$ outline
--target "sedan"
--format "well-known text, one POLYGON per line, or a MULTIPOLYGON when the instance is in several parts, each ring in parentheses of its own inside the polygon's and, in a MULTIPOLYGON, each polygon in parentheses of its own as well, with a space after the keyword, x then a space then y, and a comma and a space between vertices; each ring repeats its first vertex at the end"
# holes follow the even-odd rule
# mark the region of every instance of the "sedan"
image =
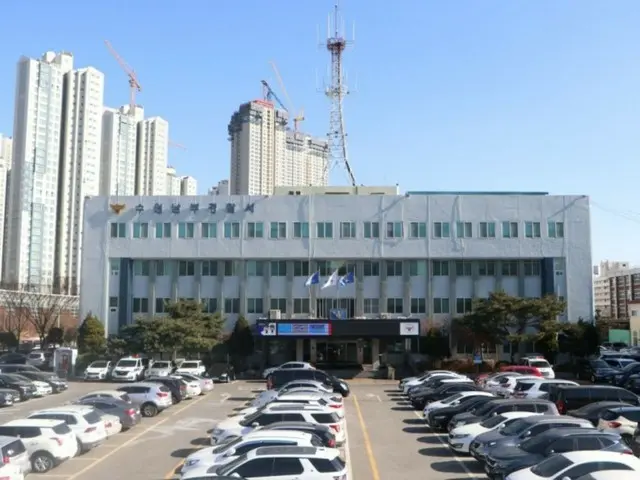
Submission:
POLYGON ((19 373, 21 376, 33 381, 40 381, 48 383, 51 387, 54 394, 63 392, 67 390, 68 386, 67 382, 59 378, 56 374, 49 372, 42 372, 26 371, 26 370, 19 373))
POLYGON ((92 398, 88 398, 75 402, 78 404, 91 406, 107 414, 115 416, 119 418, 123 430, 127 430, 139 424, 141 420, 141 414, 138 407, 119 399, 107 397, 96 397, 92 398))
POLYGON ((189 382, 198 382, 201 390, 201 395, 209 392, 214 389, 214 382, 210 378, 206 378, 190 374, 184 373, 176 374, 173 375, 181 378, 189 382))

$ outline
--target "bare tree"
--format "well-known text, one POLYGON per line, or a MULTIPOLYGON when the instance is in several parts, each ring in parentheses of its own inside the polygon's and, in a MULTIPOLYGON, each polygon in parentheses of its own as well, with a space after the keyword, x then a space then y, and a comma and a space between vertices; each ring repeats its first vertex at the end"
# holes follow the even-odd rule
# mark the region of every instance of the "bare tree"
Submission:
POLYGON ((45 347, 46 338, 50 329, 58 324, 62 315, 71 312, 77 308, 78 297, 73 296, 48 293, 30 293, 30 299, 32 306, 29 310, 29 321, 39 337, 41 347, 45 347))
POLYGON ((33 306, 32 299, 33 294, 30 288, 25 288, 19 285, 1 285, 5 288, 0 289, 0 306, 3 310, 3 316, 1 326, 3 331, 13 333, 19 345, 22 336, 31 324, 31 310, 33 306))

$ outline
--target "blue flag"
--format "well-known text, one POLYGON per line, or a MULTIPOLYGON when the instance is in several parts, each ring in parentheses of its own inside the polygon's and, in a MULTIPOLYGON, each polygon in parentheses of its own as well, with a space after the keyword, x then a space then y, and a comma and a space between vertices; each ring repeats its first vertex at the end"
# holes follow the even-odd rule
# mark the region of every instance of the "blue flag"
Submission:
POLYGON ((339 280, 339 287, 343 287, 347 285, 355 283, 355 278, 353 272, 348 272, 346 275, 342 276, 339 280))
POLYGON ((312 285, 319 284, 320 282, 320 274, 319 272, 315 272, 306 280, 305 285, 306 287, 310 287, 312 285))

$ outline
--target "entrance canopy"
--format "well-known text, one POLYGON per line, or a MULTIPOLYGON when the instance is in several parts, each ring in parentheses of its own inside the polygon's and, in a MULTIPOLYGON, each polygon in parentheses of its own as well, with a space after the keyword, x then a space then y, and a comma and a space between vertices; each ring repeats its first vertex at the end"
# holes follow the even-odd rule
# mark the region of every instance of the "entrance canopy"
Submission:
POLYGON ((296 338, 316 338, 331 337, 350 338, 415 337, 420 336, 420 320, 416 319, 363 319, 341 320, 317 319, 311 320, 305 319, 293 320, 259 320, 256 324, 256 335, 261 337, 296 338))

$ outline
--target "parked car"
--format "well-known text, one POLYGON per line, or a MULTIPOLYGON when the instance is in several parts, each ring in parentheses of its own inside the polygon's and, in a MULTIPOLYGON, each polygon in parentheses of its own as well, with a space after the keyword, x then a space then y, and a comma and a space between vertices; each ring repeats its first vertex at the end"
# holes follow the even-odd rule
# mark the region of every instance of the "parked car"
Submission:
POLYGON ((568 386, 558 385, 551 388, 549 394, 549 400, 555 403, 560 413, 564 414, 568 411, 578 409, 591 403, 602 401, 615 401, 628 403, 632 405, 640 405, 640 400, 637 395, 622 388, 608 385, 594 385, 568 386))
POLYGON ((311 433, 321 439, 324 447, 335 448, 337 444, 335 433, 329 426, 322 424, 311 422, 295 422, 284 421, 272 423, 262 428, 259 431, 268 430, 276 430, 297 431, 311 433))
POLYGON ((573 410, 568 410, 566 414, 573 417, 588 420, 594 427, 597 426, 602 412, 608 409, 629 406, 631 404, 617 401, 601 401, 584 405, 583 407, 573 410))
POLYGON ((459 405, 442 408, 434 411, 430 411, 424 419, 425 423, 434 430, 439 431, 446 431, 451 419, 460 413, 467 412, 474 414, 480 411, 484 406, 486 404, 496 399, 495 397, 491 396, 485 397, 480 396, 462 399, 459 405))
POLYGON ((528 356, 520 359, 520 364, 524 366, 536 368, 541 373, 544 378, 555 379, 555 373, 550 363, 542 356, 528 356))
POLYGON ((151 363, 149 367, 145 372, 145 377, 165 377, 173 374, 176 369, 175 364, 171 361, 162 360, 158 360, 151 363))
POLYGON ((267 379, 266 378, 272 373, 276 370, 285 369, 316 369, 313 365, 307 362, 303 362, 291 361, 292 362, 287 362, 275 367, 266 368, 263 372, 263 378, 267 379))
POLYGON ((124 391, 112 389, 113 390, 102 390, 94 391, 79 398, 81 402, 88 399, 105 398, 110 399, 112 398, 121 400, 129 404, 133 404, 131 397, 124 391))
POLYGON ((25 371, 44 373, 39 369, 31 365, 25 364, 0 364, 0 372, 8 374, 15 373, 21 373, 25 371))
POLYGON ((85 369, 84 374, 84 381, 98 381, 107 380, 111 379, 111 374, 113 369, 113 365, 111 361, 103 360, 98 360, 93 362, 85 369))
POLYGON ((90 397, 76 401, 77 404, 86 405, 93 407, 105 413, 117 416, 120 420, 123 430, 127 430, 139 424, 141 420, 141 414, 139 408, 125 401, 111 397, 90 397))
POLYGON ((640 362, 634 362, 627 365, 623 368, 610 379, 612 383, 620 387, 624 387, 628 380, 632 375, 640 374, 640 362))
POLYGON ((182 380, 178 378, 164 377, 149 377, 145 379, 145 382, 149 382, 161 384, 168 388, 171 393, 171 398, 173 403, 178 403, 189 397, 188 396, 187 391, 187 384, 182 380))
POLYGON ((478 423, 490 416, 504 413, 510 411, 523 411, 551 415, 560 415, 554 403, 545 400, 511 399, 504 400, 493 400, 482 407, 480 410, 473 413, 469 412, 459 414, 453 417, 448 426, 449 430, 464 425, 472 423, 478 423))
POLYGON ((511 365, 507 366, 501 367, 500 372, 509 372, 518 373, 522 375, 530 375, 534 376, 543 377, 542 372, 536 367, 521 365, 511 365))
POLYGON ((201 376, 205 374, 206 368, 203 363, 199 360, 184 360, 178 367, 175 371, 177 373, 186 373, 194 375, 198 375, 201 376))
POLYGON ((186 389, 186 399, 193 398, 199 396, 202 392, 200 385, 200 380, 191 380, 181 376, 181 374, 176 374, 171 376, 171 378, 176 379, 184 384, 186 389))
POLYGON ((0 364, 19 364, 26 365, 28 358, 26 354, 15 352, 10 352, 12 353, 7 353, 0 356, 0 364))
POLYGON ((614 368, 602 359, 581 359, 577 361, 575 375, 577 380, 589 380, 593 383, 608 383, 612 377, 620 372, 620 369, 614 368))
POLYGON ((410 400, 415 409, 422 410, 429 403, 441 400, 450 396, 455 393, 473 391, 477 391, 480 389, 472 382, 461 381, 459 382, 455 381, 451 383, 444 383, 440 386, 431 390, 425 390, 419 395, 413 396, 410 400))
POLYGON ((196 382, 199 384, 201 395, 209 392, 214 389, 214 383, 212 379, 203 377, 201 376, 184 373, 173 373, 172 376, 181 378, 185 380, 185 381, 196 382))
POLYGON ((118 390, 128 395, 132 402, 140 405, 140 410, 143 417, 153 417, 164 410, 168 408, 172 405, 171 392, 166 386, 150 382, 140 382, 130 385, 121 386, 118 390))
POLYGON ((480 396, 487 397, 494 399, 497 398, 490 393, 482 391, 467 391, 463 392, 459 392, 439 401, 435 401, 426 405, 423 410, 423 417, 426 418, 431 411, 437 410, 449 407, 455 407, 459 405, 464 401, 472 397, 476 397, 480 396))
POLYGON ((302 369, 290 369, 286 370, 277 370, 268 376, 267 381, 267 389, 279 389, 286 384, 294 380, 315 380, 333 388, 334 392, 342 394, 345 397, 351 393, 348 384, 343 380, 339 379, 328 373, 320 370, 302 369))
POLYGON ((317 406, 320 408, 329 408, 336 412, 341 419, 345 418, 345 414, 342 397, 336 394, 331 395, 318 392, 304 393, 288 392, 272 400, 268 403, 262 406, 250 406, 238 412, 239 415, 245 415, 252 414, 259 410, 263 409, 267 412, 269 408, 276 406, 280 406, 284 404, 293 405, 298 405, 317 406))
POLYGON ((570 380, 554 379, 541 379, 523 378, 518 380, 511 396, 513 398, 531 398, 548 399, 550 389, 552 385, 580 386, 579 384, 570 380))
POLYGON ((19 373, 21 376, 33 381, 41 381, 47 383, 52 389, 52 393, 56 394, 68 390, 68 383, 64 380, 60 378, 55 374, 50 372, 36 372, 25 370, 19 373))
POLYGON ((6 374, 2 373, 0 376, 0 388, 3 388, 18 391, 20 395, 20 400, 23 401, 36 397, 37 389, 31 382, 14 377, 12 374, 6 374))
POLYGON ((601 412, 597 428, 602 431, 619 434, 623 439, 627 445, 631 446, 634 433, 640 419, 640 407, 634 406, 607 408, 601 412))
POLYGON ((115 365, 111 373, 111 378, 115 381, 129 381, 133 382, 142 380, 144 376, 144 372, 146 368, 142 358, 140 357, 123 357, 115 365))
POLYGON ((15 373, 17 374, 8 374, 17 379, 25 382, 30 383, 36 388, 36 392, 34 394, 35 397, 43 397, 49 395, 53 393, 53 389, 50 384, 44 381, 40 380, 33 380, 21 374, 15 373))
POLYGON ((7 436, 0 436, 0 479, 11 480, 23 480, 25 475, 31 472, 32 468, 30 459, 23 441, 19 438, 7 436))

